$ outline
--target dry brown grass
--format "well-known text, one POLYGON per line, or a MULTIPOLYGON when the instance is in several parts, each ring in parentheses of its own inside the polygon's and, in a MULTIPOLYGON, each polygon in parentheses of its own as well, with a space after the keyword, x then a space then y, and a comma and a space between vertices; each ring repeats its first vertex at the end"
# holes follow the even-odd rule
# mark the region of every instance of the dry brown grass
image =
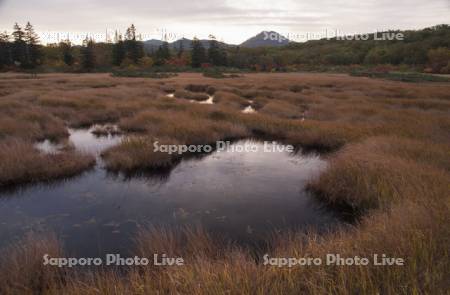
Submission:
POLYGON ((105 125, 100 125, 94 126, 93 130, 91 131, 93 135, 99 136, 118 135, 122 133, 121 130, 115 125, 107 124, 105 125))
POLYGON ((212 95, 215 93, 216 89, 213 87, 206 84, 189 84, 185 86, 185 89, 192 92, 202 92, 212 95))
POLYGON ((68 136, 68 133, 63 121, 58 118, 52 116, 43 109, 32 105, 29 102, 18 100, 14 99, 0 99, 0 139, 9 137, 14 138, 19 138, 27 140, 40 140, 46 138, 56 140, 68 136))
POLYGON ((214 101, 220 105, 225 107, 229 107, 237 110, 241 110, 242 109, 250 104, 248 100, 240 96, 230 92, 220 91, 219 91, 215 93, 214 97, 214 101))
MULTIPOLYGON (((107 165, 113 171, 128 171, 171 166, 179 160, 165 154, 153 153, 152 142, 158 140, 173 144, 207 144, 224 138, 261 137, 276 139, 301 147, 334 152, 328 155, 330 166, 310 187, 325 202, 350 208, 360 214, 359 224, 320 236, 295 232, 274 235, 269 248, 269 255, 279 257, 322 257, 327 253, 338 253, 344 256, 370 256, 376 252, 407 259, 404 267, 355 266, 351 267, 301 267, 286 269, 262 266, 246 249, 229 246, 198 229, 175 231, 152 228, 139 233, 136 254, 151 256, 156 250, 183 255, 188 264, 180 268, 157 268, 131 269, 125 274, 109 270, 81 271, 69 274, 60 272, 51 282, 44 275, 30 281, 30 274, 20 278, 21 269, 17 265, 2 273, 3 279, 8 282, 0 293, 12 294, 35 289, 50 294, 161 294, 268 294, 444 294, 449 288, 449 245, 450 127, 449 111, 450 85, 443 83, 404 83, 336 75, 316 74, 250 74, 238 79, 208 79, 196 74, 184 74, 162 81, 145 79, 115 78, 104 75, 45 75, 35 80, 12 76, 5 80, 0 79, 0 138, 21 140, 19 145, 9 141, 0 151, 0 175, 9 181, 31 178, 24 172, 41 170, 54 160, 51 156, 39 155, 27 142, 48 137, 63 138, 65 124, 72 126, 89 125, 99 122, 116 122, 130 137, 103 154, 107 165), (165 97, 167 92, 177 92, 184 98, 215 92, 215 105, 201 105, 181 99, 165 97), (250 98, 258 112, 253 114, 240 113, 250 98), (31 123, 16 118, 31 118, 31 123)), ((45 172, 50 179, 68 168, 45 172)), ((39 273, 41 265, 34 265, 39 273)), ((73 153, 63 155, 72 158, 73 153)))
POLYGON ((126 119, 120 123, 122 129, 128 131, 139 132, 146 137, 136 137, 125 140, 117 146, 107 151, 103 155, 108 169, 116 171, 125 171, 129 172, 134 169, 153 169, 170 166, 177 163, 174 158, 166 153, 154 152, 153 142, 159 141, 159 144, 177 145, 181 144, 188 145, 195 145, 208 144, 220 140, 242 138, 248 136, 249 134, 246 128, 240 125, 229 122, 220 122, 210 119, 197 117, 193 120, 193 116, 184 112, 164 111, 147 111, 137 114, 134 118, 126 119))
POLYGON ((56 268, 47 267, 43 265, 43 255, 48 254, 52 257, 60 257, 63 253, 58 240, 54 234, 46 234, 30 233, 24 239, 5 248, 1 252, 0 261, 1 265, 0 270, 0 294, 56 294, 57 290, 53 288, 62 285, 65 279, 60 271, 56 268))
POLYGON ((440 168, 444 166, 449 169, 447 157, 449 152, 447 148, 435 146, 429 149, 425 144, 410 146, 411 141, 402 142, 398 139, 384 138, 371 138, 359 144, 354 144, 344 148, 332 158, 329 169, 315 182, 310 187, 331 204, 341 203, 350 206, 356 210, 364 210, 376 208, 386 208, 405 199, 412 201, 422 202, 425 195, 427 202, 434 202, 446 196, 450 184, 448 171, 440 168))
POLYGON ((73 151, 66 151, 56 154, 43 154, 36 150, 31 143, 18 140, 6 140, 0 142, 0 188, 25 183, 29 183, 41 181, 48 181, 59 178, 69 177, 77 174, 93 166, 95 162, 94 158, 90 156, 81 154, 73 151))
POLYGON ((286 102, 282 100, 272 100, 266 104, 261 108, 259 110, 261 113, 281 118, 294 119, 300 119, 304 117, 304 110, 300 107, 296 105, 286 102))
MULTIPOLYGON (((158 169, 171 167, 177 159, 176 155, 169 155, 168 153, 158 152, 154 152, 153 144, 155 140, 148 137, 132 137, 123 140, 120 144, 106 151, 103 156, 106 161, 108 169, 116 172, 121 171, 129 173, 137 169, 158 169)), ((164 144, 165 140, 161 140, 160 144, 164 144)), ((172 139, 171 144, 175 144, 172 139)))

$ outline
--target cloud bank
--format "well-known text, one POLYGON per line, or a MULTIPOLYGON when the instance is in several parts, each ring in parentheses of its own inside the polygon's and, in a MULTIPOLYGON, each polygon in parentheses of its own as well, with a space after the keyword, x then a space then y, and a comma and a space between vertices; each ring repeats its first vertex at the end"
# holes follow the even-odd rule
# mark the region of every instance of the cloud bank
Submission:
POLYGON ((130 0, 126 1, 110 0, 89 1, 85 0, 72 1, 66 0, 30 0, 26 1, 0 0, 0 30, 10 30, 15 22, 24 23, 28 21, 32 22, 38 31, 93 33, 104 33, 107 29, 111 31, 118 29, 124 30, 130 23, 134 23, 144 36, 157 38, 167 32, 172 38, 197 36, 202 38, 212 34, 229 43, 239 43, 263 30, 276 30, 283 34, 294 36, 299 34, 318 33, 328 30, 337 30, 347 33, 360 33, 386 29, 416 29, 443 23, 449 23, 450 0, 401 0, 397 1, 379 0, 351 0, 347 1, 337 0, 296 1, 290 0, 269 1, 265 0, 212 0, 204 1, 194 0, 190 1, 174 0, 161 1, 151 0, 130 0))

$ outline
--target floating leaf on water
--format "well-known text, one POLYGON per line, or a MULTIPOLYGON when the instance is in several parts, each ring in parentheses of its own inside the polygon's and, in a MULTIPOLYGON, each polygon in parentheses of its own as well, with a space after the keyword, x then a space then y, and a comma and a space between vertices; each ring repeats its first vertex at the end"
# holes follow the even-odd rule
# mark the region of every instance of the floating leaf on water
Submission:
POLYGON ((248 234, 252 234, 253 232, 253 230, 251 226, 249 225, 247 225, 246 231, 248 234))

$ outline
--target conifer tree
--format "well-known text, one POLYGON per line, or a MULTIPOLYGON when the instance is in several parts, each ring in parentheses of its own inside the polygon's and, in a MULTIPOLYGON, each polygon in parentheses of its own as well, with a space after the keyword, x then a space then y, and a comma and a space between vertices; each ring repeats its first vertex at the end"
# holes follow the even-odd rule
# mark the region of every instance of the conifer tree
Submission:
POLYGON ((228 64, 228 58, 226 49, 223 47, 219 47, 219 65, 222 66, 227 66, 228 64))
POLYGON ((155 61, 155 65, 161 65, 165 64, 166 60, 170 57, 170 53, 167 42, 163 42, 158 48, 155 53, 154 56, 155 61))
POLYGON ((10 37, 6 31, 2 33, 0 33, 0 68, 11 65, 13 61, 12 60, 11 49, 10 37))
POLYGON ((26 66, 27 58, 27 45, 24 40, 25 36, 25 33, 20 26, 16 23, 15 24, 13 29, 13 33, 12 33, 14 41, 12 51, 13 62, 18 66, 22 67, 26 66))
POLYGON ((25 34, 21 27, 17 24, 19 23, 15 23, 13 30, 14 30, 12 34, 15 42, 22 41, 24 40, 25 34))
POLYGON ((208 52, 208 58, 209 62, 216 66, 226 66, 227 64, 227 58, 225 48, 219 45, 218 41, 216 40, 214 36, 210 35, 210 38, 208 52))
POLYGON ((205 62, 205 50, 203 46, 200 41, 196 38, 194 38, 192 42, 191 61, 191 63, 192 67, 197 68, 201 66, 201 64, 205 62))
POLYGON ((39 64, 41 55, 39 45, 39 38, 35 32, 33 26, 29 23, 31 22, 27 22, 25 29, 24 36, 24 40, 26 44, 26 66, 32 68, 34 68, 39 64))
POLYGON ((169 43, 167 42, 163 42, 161 46, 162 52, 162 57, 167 60, 168 58, 169 60, 171 56, 169 47, 169 43))
POLYGON ((143 44, 139 41, 137 41, 136 36, 136 29, 133 23, 126 31, 125 38, 126 39, 124 43, 126 52, 126 56, 134 63, 137 64, 140 58, 144 56, 143 44))
POLYGON ((62 57, 63 60, 66 65, 71 66, 74 64, 75 60, 73 53, 73 48, 71 42, 68 40, 61 42, 59 46, 61 51, 62 57))
POLYGON ((81 65, 83 70, 87 71, 91 71, 94 69, 95 65, 94 40, 86 38, 83 43, 83 45, 81 51, 81 65))
POLYGON ((177 57, 179 58, 183 55, 184 49, 183 45, 183 41, 182 39, 179 43, 179 45, 177 53, 177 57))
POLYGON ((120 66, 125 58, 126 57, 126 53, 124 41, 122 39, 122 35, 117 35, 115 39, 117 40, 113 46, 112 59, 113 57, 113 65, 118 66, 120 66))
POLYGON ((8 43, 10 39, 10 37, 7 32, 8 31, 3 31, 5 32, 0 33, 0 42, 3 42, 8 43))
POLYGON ((161 65, 165 63, 171 56, 168 42, 163 42, 158 48, 158 49, 156 52, 156 63, 157 65, 161 65))
POLYGON ((218 43, 213 36, 209 42, 208 55, 208 59, 210 63, 217 66, 220 62, 220 55, 218 43))
POLYGON ((128 28, 127 28, 125 36, 126 40, 131 41, 136 41, 136 29, 134 25, 135 24, 130 24, 132 25, 128 28))

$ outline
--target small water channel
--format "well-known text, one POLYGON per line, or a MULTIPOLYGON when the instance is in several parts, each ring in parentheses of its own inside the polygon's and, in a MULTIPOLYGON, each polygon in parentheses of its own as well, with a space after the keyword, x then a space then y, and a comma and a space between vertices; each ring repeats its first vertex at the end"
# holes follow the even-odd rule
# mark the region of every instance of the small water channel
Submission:
POLYGON ((244 113, 249 113, 247 114, 251 113, 255 113, 257 111, 250 105, 246 107, 241 111, 244 113))
MULTIPOLYGON (((212 95, 208 95, 208 99, 207 99, 203 101, 198 101, 198 103, 203 104, 214 104, 214 97, 212 95)), ((194 100, 193 102, 195 102, 194 100)))
MULTIPOLYGON (((70 130, 70 142, 76 149, 97 155, 98 164, 93 169, 73 178, 48 184, 33 185, 15 191, 0 193, 0 246, 18 239, 28 231, 55 231, 63 241, 67 252, 73 255, 92 256, 108 253, 128 253, 137 229, 146 224, 169 226, 200 224, 209 231, 236 241, 246 242, 262 238, 274 230, 316 228, 320 230, 327 230, 338 222, 334 215, 320 206, 305 190, 306 183, 325 168, 326 164, 318 155, 295 155, 282 151, 265 152, 262 142, 247 140, 233 143, 230 148, 248 145, 255 147, 251 152, 232 150, 212 153, 200 159, 184 160, 171 171, 161 175, 130 177, 110 174, 104 169, 99 155, 101 151, 120 142, 121 135, 94 136, 91 129, 70 130)), ((44 152, 57 152, 59 147, 44 141, 39 148, 44 152)))
MULTIPOLYGON (((214 104, 214 96, 212 95, 208 95, 208 98, 202 101, 200 101, 191 99, 188 101, 192 103, 207 104, 214 104)), ((169 98, 173 98, 175 97, 174 93, 170 93, 165 95, 169 98)))

